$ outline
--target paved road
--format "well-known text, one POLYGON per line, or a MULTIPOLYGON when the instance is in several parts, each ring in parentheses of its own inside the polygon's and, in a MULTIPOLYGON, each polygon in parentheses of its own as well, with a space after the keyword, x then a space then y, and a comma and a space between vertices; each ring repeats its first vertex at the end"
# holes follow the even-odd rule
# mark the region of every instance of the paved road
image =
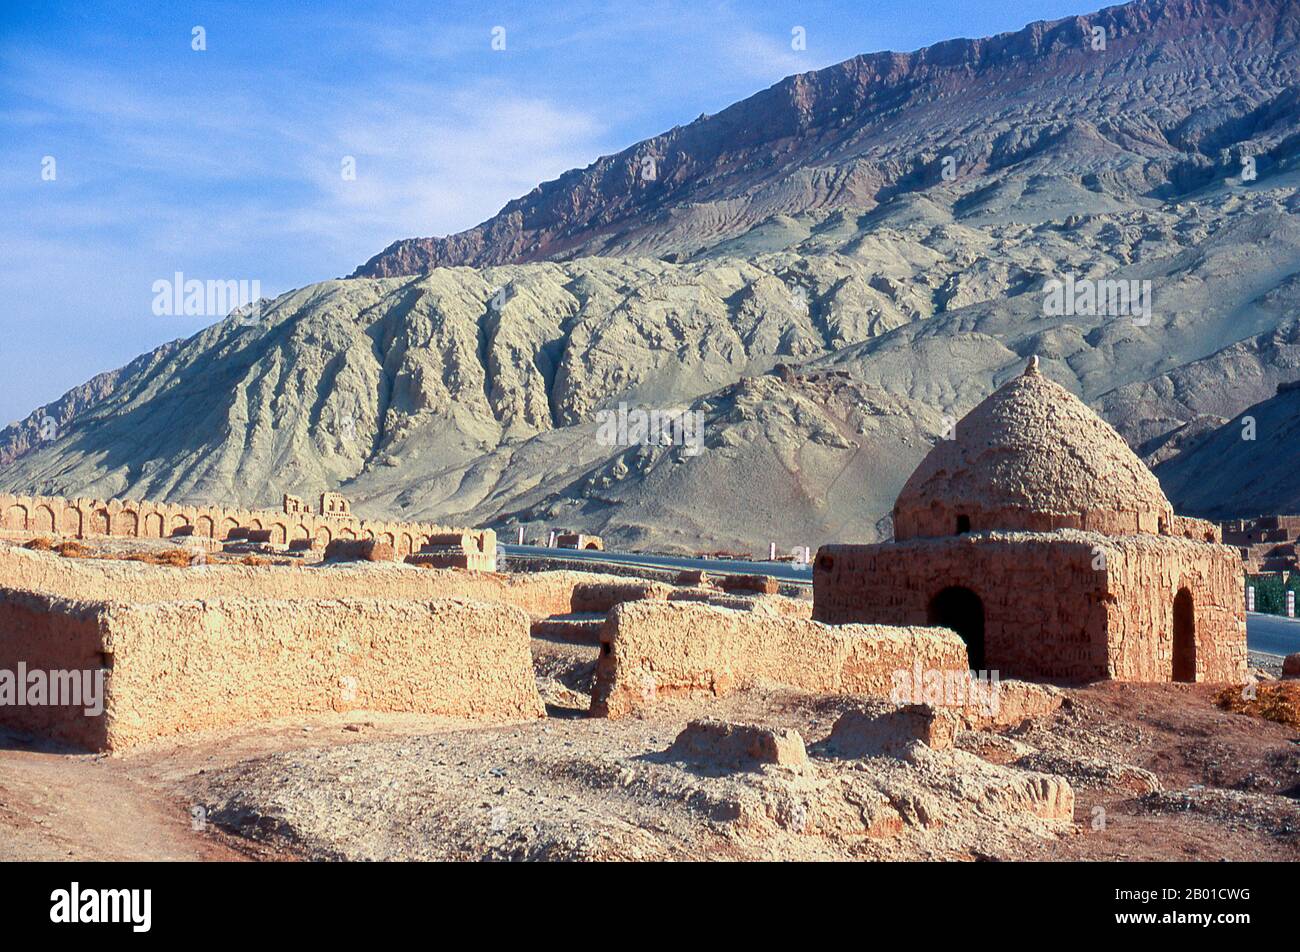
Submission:
MULTIPOLYGON (((788 563, 694 558, 538 547, 503 544, 498 549, 507 554, 545 556, 568 559, 598 561, 661 568, 700 569, 722 572, 769 575, 787 581, 810 583, 812 576, 811 567, 788 563)), ((1300 651, 1300 621, 1258 613, 1248 613, 1247 643, 1251 650, 1281 655, 1300 651)))
POLYGON ((811 583, 812 577, 811 567, 789 563, 714 559, 700 559, 680 557, 610 552, 499 544, 498 549, 508 555, 543 556, 566 559, 599 561, 658 568, 699 569, 716 572, 769 575, 787 581, 811 583))
POLYGON ((1300 620, 1294 620, 1279 616, 1257 613, 1247 613, 1247 638, 1249 649, 1272 654, 1283 655, 1300 651, 1300 620))

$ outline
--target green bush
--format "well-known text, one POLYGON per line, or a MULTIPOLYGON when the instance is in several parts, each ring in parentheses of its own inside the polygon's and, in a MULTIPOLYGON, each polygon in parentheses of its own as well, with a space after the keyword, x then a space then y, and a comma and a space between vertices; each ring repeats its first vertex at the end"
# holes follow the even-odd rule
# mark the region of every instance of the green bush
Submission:
POLYGON ((1286 591, 1297 591, 1297 604, 1300 604, 1300 573, 1292 572, 1284 581, 1281 574, 1248 575, 1246 585, 1255 587, 1255 610, 1259 612, 1286 616, 1286 591))

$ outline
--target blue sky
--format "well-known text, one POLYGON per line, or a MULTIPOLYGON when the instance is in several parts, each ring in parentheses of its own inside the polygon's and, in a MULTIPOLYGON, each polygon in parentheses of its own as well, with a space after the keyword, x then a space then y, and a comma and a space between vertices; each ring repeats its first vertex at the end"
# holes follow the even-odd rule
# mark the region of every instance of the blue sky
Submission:
POLYGON ((215 318, 155 316, 153 283, 182 271, 188 279, 259 280, 265 296, 347 273, 396 238, 450 233, 472 226, 539 183, 699 115, 719 110, 789 75, 881 49, 910 50, 956 36, 983 36, 1095 8, 1088 0, 854 0, 850 2, 588 2, 356 4, 321 0, 313 3, 5 4, 0 15, 0 357, 9 372, 0 379, 0 426, 166 340, 188 336, 215 318), (791 49, 791 30, 805 29, 807 50, 791 49), (206 50, 192 50, 194 27, 204 27, 206 50), (504 27, 505 50, 492 49, 493 27, 504 27), (355 180, 342 176, 343 157, 355 157, 355 180))

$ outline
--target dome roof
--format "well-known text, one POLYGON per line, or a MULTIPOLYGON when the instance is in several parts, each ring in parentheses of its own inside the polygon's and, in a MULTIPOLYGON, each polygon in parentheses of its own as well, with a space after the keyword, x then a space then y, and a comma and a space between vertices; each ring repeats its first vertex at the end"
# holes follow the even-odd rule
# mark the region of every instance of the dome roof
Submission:
POLYGON ((965 531, 1008 530, 1049 531, 1068 527, 1115 535, 1165 532, 1172 522, 1172 508, 1155 477, 1111 426, 1071 393, 1041 374, 1033 357, 1024 374, 1002 386, 957 423, 954 438, 940 440, 915 471, 898 496, 894 511, 895 540, 953 535, 965 531))

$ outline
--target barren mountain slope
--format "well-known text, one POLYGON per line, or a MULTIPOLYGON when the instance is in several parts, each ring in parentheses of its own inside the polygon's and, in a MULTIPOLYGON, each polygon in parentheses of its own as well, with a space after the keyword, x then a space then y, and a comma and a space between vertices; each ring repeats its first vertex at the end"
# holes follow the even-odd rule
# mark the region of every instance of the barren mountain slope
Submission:
POLYGON ((1244 140, 1259 140, 1251 153, 1272 161, 1294 153, 1297 23, 1290 3, 1267 0, 1142 0, 1085 16, 1045 22, 987 39, 949 41, 912 53, 883 52, 860 56, 824 70, 795 75, 713 116, 705 116, 545 183, 475 228, 448 237, 400 240, 356 270, 355 277, 412 274, 447 265, 485 265, 593 255, 693 253, 760 226, 799 225, 798 217, 873 206, 889 197, 944 185, 945 156, 955 176, 980 180, 982 188, 967 196, 963 216, 1039 221, 1121 209, 1136 195, 1176 196, 1212 179, 1244 140), (1105 49, 1094 49, 1093 29, 1106 30, 1105 49), (1000 182, 1001 173, 1018 167, 1022 175, 1000 182))
POLYGON ((1275 396, 1250 407, 1209 434, 1181 455, 1158 467, 1156 471, 1164 486, 1182 501, 1189 512, 1211 518, 1227 518, 1248 515, 1300 512, 1300 398, 1300 387, 1284 386, 1275 396))
MULTIPOLYGON (((526 528, 533 537, 561 524, 600 532, 616 544, 652 548, 765 550, 769 539, 788 546, 888 535, 888 508, 907 475, 942 429, 1038 353, 1047 373, 1096 405, 1152 463, 1166 461, 1300 373, 1296 302, 1300 279, 1300 172, 1296 158, 1297 5, 1235 2, 1138 4, 1101 14, 1126 25, 1103 52, 1071 47, 1081 22, 1031 27, 1015 38, 945 44, 896 61, 889 80, 865 79, 838 118, 833 149, 812 126, 767 157, 768 183, 802 181, 832 159, 887 170, 895 185, 865 193, 842 189, 832 204, 803 192, 777 213, 704 232, 682 225, 694 212, 637 210, 595 191, 588 198, 620 242, 584 237, 581 252, 613 247, 621 256, 437 269, 422 275, 326 282, 281 295, 250 322, 236 314, 190 339, 152 352, 0 433, 0 489, 272 505, 282 491, 307 493, 338 485, 366 512, 526 528), (623 405, 648 409, 691 406, 705 414, 704 449, 608 445, 597 438, 598 412, 623 405), (1065 276, 1150 281, 1151 316, 1045 313, 1045 283, 1065 276), (900 156, 919 135, 961 157, 953 181, 915 171, 941 159, 936 152, 903 176, 900 156), (688 248, 659 258, 630 256, 640 249, 688 248), (59 423, 52 439, 40 438, 46 412, 59 423), (1255 156, 1255 177, 1242 176, 1241 156, 1255 156)), ((730 120, 733 159, 678 188, 748 189, 762 129, 730 120)), ((467 260, 538 257, 503 243, 467 260)), ((581 201, 562 228, 588 235, 581 201)), ((833 81, 819 73, 789 81, 807 90, 833 81)), ((1167 487, 1180 507, 1191 484, 1171 479, 1167 487)), ((1224 498, 1254 513, 1252 500, 1225 487, 1224 498)))

